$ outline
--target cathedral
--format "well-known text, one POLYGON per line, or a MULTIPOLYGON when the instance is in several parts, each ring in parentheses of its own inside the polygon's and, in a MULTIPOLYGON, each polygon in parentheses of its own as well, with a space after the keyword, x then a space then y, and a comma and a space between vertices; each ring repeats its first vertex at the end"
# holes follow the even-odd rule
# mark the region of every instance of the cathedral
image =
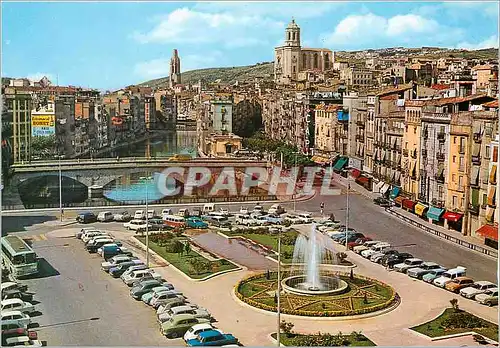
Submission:
POLYGON ((277 47, 275 49, 274 71, 275 81, 278 84, 288 84, 297 80, 297 76, 299 72, 311 70, 314 71, 325 71, 333 68, 334 56, 332 50, 321 48, 302 48, 300 40, 300 29, 293 18, 285 30, 285 41, 283 46, 277 47))
POLYGON ((169 84, 170 88, 172 88, 176 85, 181 83, 180 57, 179 59, 177 48, 176 50, 174 48, 172 57, 170 61, 170 67, 169 84))

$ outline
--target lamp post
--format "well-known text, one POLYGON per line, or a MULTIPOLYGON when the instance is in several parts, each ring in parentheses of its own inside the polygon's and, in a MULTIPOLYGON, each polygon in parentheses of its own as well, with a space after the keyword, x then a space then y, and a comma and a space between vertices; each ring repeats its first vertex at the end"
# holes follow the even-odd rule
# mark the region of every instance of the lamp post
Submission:
POLYGON ((150 177, 146 177, 144 181, 146 186, 146 192, 145 190, 146 198, 146 242, 145 240, 146 248, 146 267, 149 268, 149 222, 148 203, 148 184, 152 178, 150 177))
POLYGON ((60 218, 61 223, 63 221, 63 217, 62 198, 62 180, 61 161, 61 155, 59 155, 58 158, 59 176, 59 200, 60 218))
POLYGON ((281 273, 281 234, 282 230, 280 227, 278 234, 278 262, 277 283, 278 281, 277 288, 277 346, 280 347, 280 301, 281 273))
MULTIPOLYGON (((293 208, 294 212, 296 212, 296 195, 297 195, 296 191, 296 187, 294 187, 294 191, 293 208)), ((295 161, 294 159, 295 168, 297 168, 297 152, 295 152, 295 161)))

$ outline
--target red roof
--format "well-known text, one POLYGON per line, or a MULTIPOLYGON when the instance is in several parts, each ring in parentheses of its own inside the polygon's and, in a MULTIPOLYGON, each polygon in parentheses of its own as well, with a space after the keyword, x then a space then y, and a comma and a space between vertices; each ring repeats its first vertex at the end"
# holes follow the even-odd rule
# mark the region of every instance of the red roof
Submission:
POLYGON ((446 211, 443 216, 443 218, 449 221, 456 222, 462 218, 464 214, 452 212, 446 211))
POLYGON ((483 237, 493 239, 493 240, 498 241, 498 226, 486 225, 484 225, 476 231, 477 234, 483 236, 483 237))
POLYGON ((449 86, 444 84, 435 84, 430 87, 433 89, 440 90, 444 90, 449 88, 449 86))
POLYGON ((391 94, 383 96, 382 96, 378 99, 383 100, 396 100, 398 99, 398 95, 396 94, 391 94))

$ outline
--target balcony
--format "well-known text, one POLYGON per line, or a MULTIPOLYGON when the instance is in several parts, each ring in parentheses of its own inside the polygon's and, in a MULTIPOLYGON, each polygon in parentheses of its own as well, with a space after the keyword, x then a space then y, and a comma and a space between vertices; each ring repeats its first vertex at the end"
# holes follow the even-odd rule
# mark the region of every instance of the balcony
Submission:
POLYGON ((445 136, 447 135, 443 132, 444 133, 440 132, 438 133, 437 134, 437 138, 439 142, 444 142, 445 140, 445 136))
POLYGON ((365 122, 360 120, 358 120, 357 122, 356 120, 356 125, 363 128, 365 127, 365 122))
POLYGON ((475 216, 479 215, 480 206, 478 205, 469 204, 469 212, 473 215, 477 215, 475 216))
POLYGON ((481 143, 482 139, 482 134, 480 133, 475 133, 474 132, 473 137, 474 142, 479 143, 481 143))
POLYGON ((481 156, 479 155, 477 156, 472 156, 472 164, 476 165, 480 165, 481 161, 481 156))
POLYGON ((435 180, 436 178, 436 182, 441 183, 443 183, 444 185, 445 180, 444 175, 439 175, 441 176, 436 175, 435 180))
POLYGON ((407 149, 403 149, 402 152, 403 156, 407 157, 408 155, 409 154, 407 149))
POLYGON ((411 153, 411 157, 415 159, 417 158, 417 150, 415 149, 416 150, 412 150, 411 153))
POLYGON ((422 152, 422 156, 423 158, 427 158, 427 149, 422 149, 421 154, 422 152))
POLYGON ((445 154, 443 153, 438 153, 440 152, 436 153, 436 159, 441 162, 443 162, 445 159, 445 154))

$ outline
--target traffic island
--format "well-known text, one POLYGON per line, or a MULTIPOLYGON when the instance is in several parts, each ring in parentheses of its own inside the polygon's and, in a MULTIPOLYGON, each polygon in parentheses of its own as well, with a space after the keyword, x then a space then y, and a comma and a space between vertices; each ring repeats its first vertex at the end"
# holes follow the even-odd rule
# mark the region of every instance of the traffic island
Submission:
MULTIPOLYGON (((149 237, 149 248, 171 265, 191 279, 196 280, 205 280, 213 277, 217 275, 242 269, 226 259, 218 258, 219 259, 212 258, 208 259, 196 251, 192 249, 186 238, 176 237, 166 240, 161 238, 161 235, 153 235, 149 237)), ((145 246, 145 236, 134 236, 138 241, 145 246)))
MULTIPOLYGON (((399 302, 399 297, 392 287, 377 280, 358 275, 351 275, 338 272, 329 272, 328 277, 336 278, 348 285, 341 293, 309 295, 300 295, 295 292, 282 291, 280 298, 281 308, 281 313, 291 315, 314 317, 348 317, 378 312, 383 313, 385 309, 394 308, 399 302)), ((236 284, 235 293, 238 299, 251 306, 264 311, 277 312, 277 272, 270 272, 250 276, 236 284)), ((294 276, 289 272, 281 272, 282 280, 294 276)))
POLYGON ((412 330, 429 337, 433 340, 445 339, 448 338, 463 335, 482 335, 494 341, 498 341, 498 325, 490 322, 458 308, 448 308, 443 311, 443 313, 436 318, 426 323, 410 328, 412 330))
MULTIPOLYGON (((363 334, 357 332, 353 332, 350 334, 343 334, 340 332, 335 335, 328 333, 308 334, 286 333, 280 333, 280 345, 284 346, 305 347, 350 346, 356 347, 367 346, 377 346, 363 334)), ((277 334, 272 332, 271 339, 275 342, 277 342, 277 334)), ((289 324, 288 322, 283 325, 289 324)))

